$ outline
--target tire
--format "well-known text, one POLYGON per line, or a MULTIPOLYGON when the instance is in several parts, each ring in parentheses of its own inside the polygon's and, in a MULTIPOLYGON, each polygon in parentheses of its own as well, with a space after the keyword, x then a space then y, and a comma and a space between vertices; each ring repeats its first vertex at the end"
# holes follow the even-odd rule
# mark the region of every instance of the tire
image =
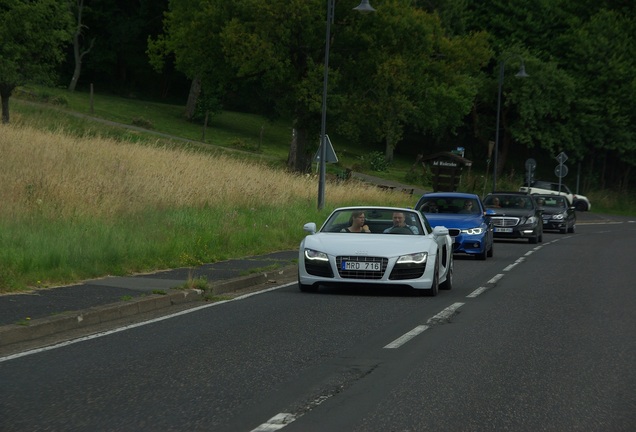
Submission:
POLYGON ((432 285, 431 290, 427 292, 428 296, 434 297, 438 295, 439 291, 439 264, 437 258, 435 264, 434 276, 432 285))
POLYGON ((575 210, 578 211, 587 211, 588 209, 587 203, 584 201, 576 201, 574 204, 575 210))
POLYGON ((564 229, 560 229, 559 232, 562 234, 566 234, 568 231, 568 229, 566 228, 562 228, 564 229))
POLYGON ((485 248, 484 251, 477 254, 476 253, 476 258, 479 260, 486 260, 487 256, 487 252, 488 252, 485 248))
POLYGON ((575 233, 575 226, 574 224, 567 230, 568 232, 569 233, 575 233))
POLYGON ((538 241, 539 237, 537 234, 537 236, 531 237, 529 239, 529 243, 532 244, 537 244, 539 240, 538 241))
POLYGON ((454 261, 451 255, 451 259, 450 264, 448 268, 448 272, 447 277, 445 281, 439 285, 439 289, 444 290, 450 290, 452 289, 453 281, 453 273, 454 261))
POLYGON ((439 285, 439 265, 436 259, 435 265, 433 282, 430 290, 422 289, 414 289, 416 295, 423 295, 431 297, 434 297, 438 295, 440 286, 439 285))
POLYGON ((494 240, 493 240, 490 247, 487 252, 487 257, 493 257, 494 253, 494 240))

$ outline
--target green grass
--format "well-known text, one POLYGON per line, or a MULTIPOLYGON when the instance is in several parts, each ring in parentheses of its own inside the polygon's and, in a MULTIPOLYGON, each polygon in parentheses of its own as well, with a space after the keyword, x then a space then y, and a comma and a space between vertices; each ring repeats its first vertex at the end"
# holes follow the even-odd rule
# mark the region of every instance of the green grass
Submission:
POLYGON ((78 280, 93 278, 107 274, 120 275, 166 268, 190 267, 240 256, 256 255, 275 250, 284 250, 296 248, 303 235, 301 228, 290 235, 289 226, 299 225, 299 221, 321 219, 316 214, 308 215, 305 206, 291 205, 283 212, 265 206, 261 208, 228 210, 221 208, 179 208, 160 211, 150 210, 142 214, 109 220, 90 218, 81 218, 52 220, 47 217, 16 221, 0 230, 0 285, 8 291, 19 291, 28 286, 47 287, 54 283, 68 283, 78 280))

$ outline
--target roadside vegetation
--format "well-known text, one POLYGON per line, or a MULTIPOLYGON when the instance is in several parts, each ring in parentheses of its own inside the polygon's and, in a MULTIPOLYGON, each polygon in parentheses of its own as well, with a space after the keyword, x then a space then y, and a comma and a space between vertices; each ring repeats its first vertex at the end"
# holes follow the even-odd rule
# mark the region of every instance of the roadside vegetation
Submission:
POLYGON ((3 156, 0 160, 0 265, 0 293, 53 286, 105 275, 119 275, 169 268, 191 266, 237 257, 295 248, 304 234, 301 226, 308 221, 321 222, 335 205, 368 203, 410 205, 411 197, 402 193, 391 193, 366 184, 329 182, 328 205, 322 212, 316 209, 317 181, 315 176, 291 174, 262 163, 192 148, 177 148, 173 142, 156 139, 149 146, 124 140, 69 134, 60 123, 56 131, 47 131, 26 125, 26 118, 14 124, 1 126, 0 143, 3 156))
MULTIPOLYGON (((397 156, 391 164, 377 167, 361 145, 339 149, 339 164, 329 164, 326 209, 317 211, 317 176, 288 173, 283 168, 289 144, 289 128, 284 124, 272 123, 254 115, 226 112, 213 117, 205 142, 201 141, 202 126, 183 120, 181 107, 98 95, 92 116, 133 126, 133 119, 145 118, 153 128, 134 130, 90 119, 88 94, 32 87, 13 100, 13 123, 2 126, 0 137, 0 201, 0 294, 73 283, 84 279, 187 266, 286 249, 295 249, 303 236, 302 225, 309 221, 321 222, 334 207, 342 205, 373 204, 412 206, 417 198, 400 192, 391 192, 341 176, 348 168, 426 189, 431 186, 410 159, 397 156), (171 139, 160 134, 170 134, 182 139, 171 139)), ((593 211, 636 215, 636 200, 632 195, 598 191, 586 192, 593 204, 593 211)), ((490 190, 491 175, 468 170, 462 175, 461 190, 482 195, 490 190)), ((500 188, 516 190, 522 182, 521 176, 509 175, 499 178, 500 188)))

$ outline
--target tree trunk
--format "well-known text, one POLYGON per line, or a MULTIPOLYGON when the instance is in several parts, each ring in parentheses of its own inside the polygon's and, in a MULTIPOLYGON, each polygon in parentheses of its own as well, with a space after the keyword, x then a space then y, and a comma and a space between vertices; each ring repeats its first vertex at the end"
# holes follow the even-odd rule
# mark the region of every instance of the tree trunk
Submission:
POLYGON ((288 155, 287 166, 290 171, 305 173, 307 173, 311 171, 312 156, 308 150, 312 147, 309 144, 307 128, 294 128, 295 133, 292 137, 289 154, 288 155))
POLYGON ((387 140, 386 139, 385 154, 385 160, 388 162, 392 162, 394 157, 394 145, 387 140))
POLYGON ((68 89, 70 92, 74 92, 81 73, 82 59, 92 49, 94 42, 92 38, 89 48, 83 51, 81 49, 81 43, 80 38, 82 34, 82 16, 84 0, 77 0, 77 23, 76 30, 73 36, 73 46, 75 66, 73 75, 70 83, 68 89))
POLYGON ((75 63, 74 72, 70 83, 68 89, 70 92, 74 92, 81 73, 81 58, 79 54, 79 48, 78 43, 79 45, 77 34, 74 38, 74 53, 75 63))
POLYGON ((7 85, 2 85, 0 88, 0 95, 2 107, 2 124, 8 124, 10 119, 9 110, 9 99, 13 91, 14 87, 7 85))
POLYGON ((195 77, 192 81, 188 98, 186 105, 185 117, 190 121, 194 117, 198 100, 201 92, 201 80, 199 77, 195 77))

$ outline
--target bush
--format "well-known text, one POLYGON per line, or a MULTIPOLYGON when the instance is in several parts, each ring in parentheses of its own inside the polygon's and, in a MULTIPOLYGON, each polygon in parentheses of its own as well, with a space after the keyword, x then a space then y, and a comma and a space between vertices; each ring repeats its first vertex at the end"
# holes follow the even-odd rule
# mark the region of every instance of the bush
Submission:
POLYGON ((154 126, 152 122, 142 117, 133 117, 131 124, 135 126, 141 127, 147 129, 154 129, 154 126))
POLYGON ((68 100, 65 96, 61 95, 59 95, 51 98, 50 99, 50 103, 55 104, 53 105, 67 106, 69 105, 69 101, 68 100))
POLYGON ((374 171, 381 172, 385 171, 389 168, 389 163, 386 159, 383 153, 379 151, 375 151, 370 153, 366 158, 369 164, 370 169, 374 171))

